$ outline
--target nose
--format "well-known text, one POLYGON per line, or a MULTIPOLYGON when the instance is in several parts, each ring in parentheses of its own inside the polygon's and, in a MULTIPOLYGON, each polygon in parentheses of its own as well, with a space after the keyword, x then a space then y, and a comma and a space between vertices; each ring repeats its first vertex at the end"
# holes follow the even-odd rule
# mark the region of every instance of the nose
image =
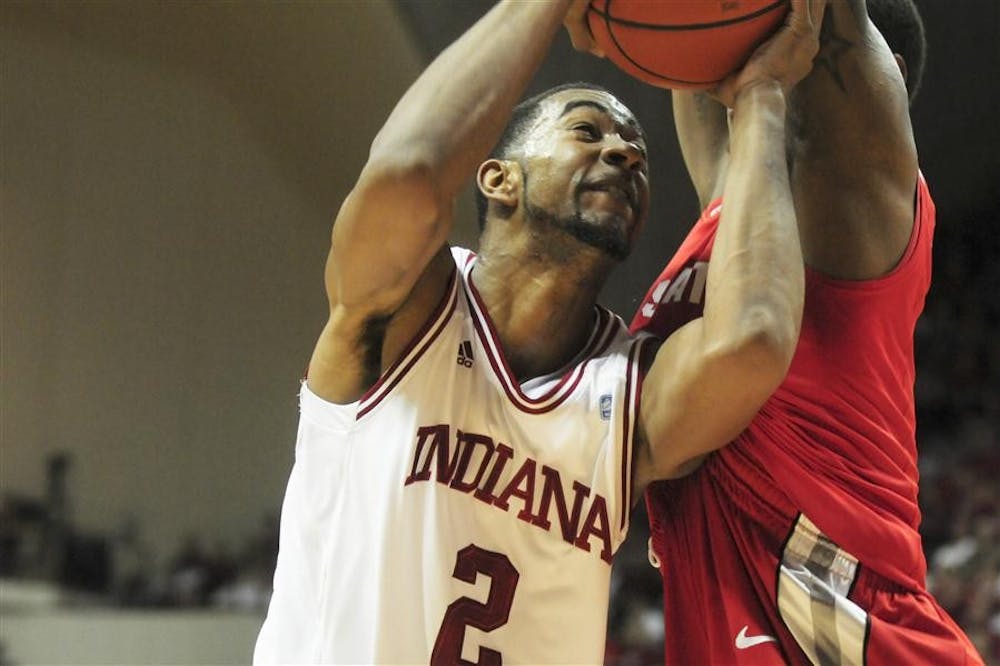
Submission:
POLYGON ((605 146, 602 151, 602 159, 607 163, 629 171, 637 171, 643 169, 645 162, 645 157, 643 152, 635 142, 628 141, 618 135, 612 135, 607 138, 605 146))

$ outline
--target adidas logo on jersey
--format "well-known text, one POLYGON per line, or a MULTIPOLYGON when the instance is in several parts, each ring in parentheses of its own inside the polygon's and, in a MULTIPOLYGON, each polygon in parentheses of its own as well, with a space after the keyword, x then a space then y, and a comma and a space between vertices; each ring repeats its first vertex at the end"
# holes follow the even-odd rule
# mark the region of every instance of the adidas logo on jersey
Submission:
POLYGON ((471 368, 473 364, 473 353, 470 341, 466 340, 459 344, 457 360, 457 364, 467 368, 471 368))

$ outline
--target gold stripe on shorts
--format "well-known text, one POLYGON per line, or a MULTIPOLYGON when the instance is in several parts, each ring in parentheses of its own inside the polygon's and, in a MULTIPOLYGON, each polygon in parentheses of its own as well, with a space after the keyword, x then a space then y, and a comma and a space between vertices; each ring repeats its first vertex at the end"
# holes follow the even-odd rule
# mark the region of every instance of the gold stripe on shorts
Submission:
POLYGON ((864 652, 868 618, 865 611, 847 598, 857 573, 858 565, 856 558, 841 549, 824 535, 801 513, 784 550, 779 570, 777 595, 779 614, 801 648, 813 663, 819 666, 863 666, 864 652))

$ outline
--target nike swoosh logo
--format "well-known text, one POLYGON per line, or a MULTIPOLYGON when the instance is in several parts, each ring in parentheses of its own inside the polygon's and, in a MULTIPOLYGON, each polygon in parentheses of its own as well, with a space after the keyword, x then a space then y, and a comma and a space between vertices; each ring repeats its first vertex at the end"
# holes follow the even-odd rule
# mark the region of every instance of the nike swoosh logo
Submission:
POLYGON ((774 636, 766 635, 746 636, 748 624, 740 630, 735 639, 735 647, 741 650, 750 648, 768 642, 778 642, 774 636))

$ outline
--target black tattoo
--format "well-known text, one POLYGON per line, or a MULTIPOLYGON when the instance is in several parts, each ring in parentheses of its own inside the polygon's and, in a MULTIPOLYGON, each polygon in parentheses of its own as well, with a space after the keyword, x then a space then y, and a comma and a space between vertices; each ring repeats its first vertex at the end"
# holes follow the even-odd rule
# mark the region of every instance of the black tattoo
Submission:
POLYGON ((820 51, 814 61, 814 65, 827 71, 839 89, 846 94, 847 90, 840 69, 840 58, 855 45, 852 42, 836 34, 833 22, 833 12, 828 12, 824 19, 820 34, 820 51))

